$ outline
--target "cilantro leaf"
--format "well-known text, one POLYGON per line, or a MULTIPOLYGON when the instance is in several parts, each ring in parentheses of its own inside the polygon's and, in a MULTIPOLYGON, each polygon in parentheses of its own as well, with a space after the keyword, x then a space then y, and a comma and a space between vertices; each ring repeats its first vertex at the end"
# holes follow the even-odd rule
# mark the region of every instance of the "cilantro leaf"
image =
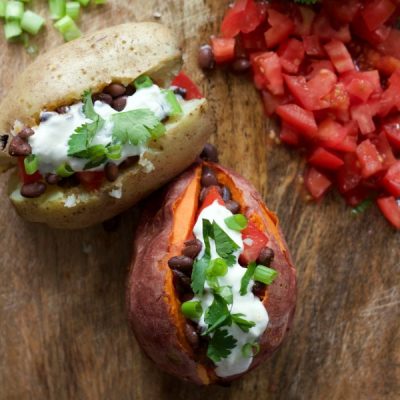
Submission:
POLYGON ((238 314, 232 314, 231 317, 233 322, 244 332, 248 332, 250 328, 254 327, 256 325, 255 322, 251 321, 249 321, 243 318, 245 315, 241 313, 236 313, 238 314))
POLYGON ((243 296, 247 294, 248 288, 249 283, 253 276, 257 265, 255 262, 253 262, 249 264, 246 271, 241 280, 240 292, 241 296, 243 296))
POLYGON ((114 124, 112 135, 114 141, 124 144, 129 142, 133 145, 139 145, 147 143, 152 138, 159 138, 165 131, 165 127, 159 120, 155 113, 148 109, 137 109, 112 115, 112 120, 114 124))
POLYGON ((194 293, 198 295, 202 295, 204 290, 204 286, 206 279, 206 271, 208 267, 210 259, 207 257, 203 257, 203 258, 194 262, 191 278, 192 284, 191 282, 191 287, 194 293))
POLYGON ((206 219, 203 219, 203 237, 205 244, 205 255, 209 257, 210 257, 211 252, 210 249, 210 243, 209 239, 214 237, 213 227, 210 221, 206 219))
POLYGON ((93 121, 96 121, 99 117, 99 116, 94 109, 94 106, 91 95, 91 91, 85 91, 83 95, 83 112, 85 116, 89 119, 93 121))
POLYGON ((211 339, 210 339, 207 351, 207 356, 215 363, 216 363, 227 357, 231 354, 231 350, 234 348, 238 341, 232 336, 228 334, 227 330, 217 330, 211 339))
POLYGON ((230 314, 226 301, 220 296, 215 294, 213 302, 206 312, 204 320, 207 323, 208 327, 207 331, 204 332, 204 335, 208 334, 213 331, 224 325, 231 325, 230 314))
POLYGON ((236 260, 233 254, 239 247, 227 234, 218 224, 214 222, 213 225, 213 233, 214 233, 213 237, 215 241, 216 249, 219 256, 227 261, 228 265, 231 266, 235 263, 236 260))
POLYGON ((223 286, 221 287, 217 287, 215 290, 216 293, 224 299, 227 304, 232 304, 233 302, 233 296, 232 287, 230 286, 223 286))

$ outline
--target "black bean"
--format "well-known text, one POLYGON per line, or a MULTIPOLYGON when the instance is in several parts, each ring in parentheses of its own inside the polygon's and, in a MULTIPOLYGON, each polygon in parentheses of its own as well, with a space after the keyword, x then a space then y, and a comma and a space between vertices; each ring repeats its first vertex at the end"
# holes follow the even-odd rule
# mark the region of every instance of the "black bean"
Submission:
POLYGON ((258 297, 262 297, 265 295, 266 285, 260 282, 255 282, 252 289, 253 294, 258 297))
POLYGON ((202 203, 212 187, 215 187, 218 191, 221 196, 222 196, 222 192, 221 187, 217 186, 209 186, 211 187, 206 187, 202 188, 201 192, 200 193, 199 199, 201 203, 202 203))
POLYGON ((200 158, 204 160, 214 162, 218 162, 218 152, 215 146, 209 143, 207 143, 204 147, 201 154, 200 153, 200 158))
POLYGON ((269 247, 264 247, 261 251, 259 256, 258 257, 257 261, 259 265, 260 264, 269 267, 271 264, 274 258, 274 251, 269 247))
POLYGON ((56 110, 57 113, 61 114, 65 114, 69 112, 70 108, 71 107, 65 106, 60 106, 62 107, 58 107, 56 110))
POLYGON ((47 175, 46 173, 45 179, 48 184, 53 185, 57 184, 61 179, 61 177, 57 175, 52 173, 48 173, 47 175))
POLYGON ((229 200, 231 200, 231 192, 228 187, 224 186, 221 188, 221 192, 222 198, 225 202, 229 200))
POLYGON ((127 97, 126 96, 122 96, 114 99, 111 106, 117 111, 123 111, 123 110, 126 106, 127 101, 127 97))
POLYGON ((114 217, 105 221, 102 223, 103 229, 107 232, 115 232, 118 228, 120 224, 121 219, 120 215, 118 215, 114 217))
POLYGON ((168 260, 168 264, 171 269, 174 269, 184 271, 191 271, 191 270, 193 266, 193 259, 189 257, 185 256, 175 256, 168 260))
POLYGON ((109 94, 110 95, 114 98, 120 97, 126 93, 126 89, 123 85, 116 83, 112 83, 103 89, 103 93, 109 94))
POLYGON ((30 183, 22 185, 21 190, 21 194, 23 197, 30 198, 34 198, 38 197, 43 194, 46 190, 46 184, 42 182, 33 182, 35 183, 30 183))
POLYGON ((203 168, 201 179, 201 184, 203 187, 216 186, 218 185, 218 181, 216 176, 214 172, 209 168, 205 167, 206 168, 203 168))
POLYGON ((191 324, 187 323, 185 325, 185 336, 191 347, 196 350, 199 346, 199 337, 195 329, 191 324))
POLYGON ((122 169, 130 167, 134 165, 139 161, 140 157, 138 156, 131 156, 124 160, 119 166, 120 169, 122 169))
POLYGON ((105 166, 104 173, 105 171, 105 176, 108 181, 113 182, 117 179, 119 174, 119 170, 118 166, 114 163, 112 162, 108 162, 105 166))
POLYGON ((125 96, 126 94, 126 96, 130 96, 134 94, 136 90, 134 86, 132 85, 128 85, 126 88, 125 96))
POLYGON ((173 91, 174 91, 175 94, 179 95, 183 98, 185 99, 186 98, 187 90, 183 88, 179 87, 175 87, 173 91))
POLYGON ((240 209, 240 205, 236 202, 232 200, 227 200, 225 204, 226 208, 234 214, 235 214, 239 213, 240 209))
POLYGON ((214 55, 211 46, 208 45, 204 45, 199 48, 198 55, 198 63, 200 67, 200 68, 209 70, 214 68, 215 64, 214 55))
POLYGON ((19 137, 25 140, 26 139, 31 136, 34 135, 35 132, 31 128, 27 127, 24 127, 18 134, 19 137))
POLYGON ((1 135, 0 138, 0 150, 4 150, 6 147, 8 142, 9 136, 10 135, 1 135))
POLYGON ((111 105, 113 101, 113 97, 108 94, 104 93, 99 93, 92 96, 92 98, 93 102, 98 101, 100 101, 109 105, 111 105))
POLYGON ((250 68, 250 64, 251 65, 249 60, 245 58, 238 58, 233 62, 231 67, 234 72, 238 73, 242 73, 246 71, 250 68))
POLYGON ((23 139, 19 136, 15 136, 12 140, 9 147, 9 154, 12 156, 27 156, 31 154, 32 150, 31 146, 23 139))
POLYGON ((174 269, 172 270, 173 274, 173 280, 174 286, 176 289, 181 295, 185 293, 190 293, 191 291, 191 278, 179 270, 174 269))
POLYGON ((185 242, 185 246, 182 252, 183 255, 192 259, 195 259, 196 257, 200 252, 202 248, 202 243, 197 239, 196 239, 189 241, 185 242))

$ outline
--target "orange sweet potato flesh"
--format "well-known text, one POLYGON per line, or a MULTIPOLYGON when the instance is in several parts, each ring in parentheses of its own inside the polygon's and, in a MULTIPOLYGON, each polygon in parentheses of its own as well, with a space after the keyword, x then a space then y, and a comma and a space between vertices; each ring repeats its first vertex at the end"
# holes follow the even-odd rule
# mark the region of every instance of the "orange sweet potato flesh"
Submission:
POLYGON ((268 246, 274 250, 275 255, 272 267, 278 271, 278 278, 268 287, 263 301, 270 318, 267 328, 260 341, 260 350, 249 369, 253 369, 272 354, 280 345, 293 319, 296 297, 296 273, 287 246, 280 229, 277 217, 265 205, 261 197, 249 182, 231 170, 214 163, 202 163, 193 166, 170 184, 161 196, 157 194, 148 202, 141 219, 134 243, 134 252, 127 289, 127 304, 129 319, 137 340, 145 352, 161 369, 182 379, 203 385, 236 379, 243 374, 223 380, 215 376, 212 368, 197 361, 202 358, 192 350, 184 334, 185 320, 180 311, 180 302, 175 292, 171 272, 167 263, 169 258, 180 254, 185 240, 191 236, 197 212, 201 170, 202 166, 206 165, 214 170, 220 183, 228 187, 231 191, 233 199, 241 205, 241 211, 269 236, 268 246))

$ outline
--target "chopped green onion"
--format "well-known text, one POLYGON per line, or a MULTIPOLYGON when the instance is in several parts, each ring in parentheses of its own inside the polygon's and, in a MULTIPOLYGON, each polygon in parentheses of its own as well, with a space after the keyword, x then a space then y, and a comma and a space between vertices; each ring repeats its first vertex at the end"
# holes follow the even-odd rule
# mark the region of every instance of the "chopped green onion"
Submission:
POLYGON ((0 18, 4 18, 5 17, 6 9, 6 1, 2 0, 0 0, 0 18))
POLYGON ((7 22, 4 26, 4 33, 7 40, 13 39, 21 35, 22 31, 20 24, 16 21, 11 21, 13 22, 7 22))
POLYGON ((197 319, 201 317, 203 310, 200 302, 198 301, 189 301, 182 303, 181 308, 182 313, 184 314, 186 318, 193 319, 197 319))
POLYGON ((63 35, 65 41, 70 41, 75 39, 81 36, 81 32, 77 26, 72 18, 68 16, 65 16, 54 24, 55 28, 63 35))
POLYGON ((101 5, 106 3, 108 1, 106 0, 95 0, 95 4, 97 5, 101 5))
POLYGON ((64 17, 66 12, 66 1, 64 0, 48 0, 49 7, 51 19, 58 20, 64 17))
POLYGON ((257 343, 246 343, 242 348, 242 353, 244 357, 249 358, 254 356, 258 353, 260 349, 260 345, 257 343))
POLYGON ((122 152, 122 145, 118 144, 114 144, 116 145, 111 145, 107 147, 107 158, 114 160, 117 160, 121 158, 122 152))
POLYGON ((58 168, 57 166, 56 173, 57 175, 65 178, 70 176, 74 174, 75 172, 68 164, 64 163, 65 164, 61 164, 58 168))
POLYGON ((21 26, 23 30, 33 35, 36 35, 42 27, 43 26, 45 22, 44 18, 37 14, 29 10, 28 10, 24 12, 21 22, 21 26))
POLYGON ((350 211, 353 216, 355 216, 359 215, 365 212, 373 203, 374 202, 370 199, 366 199, 360 203, 350 211))
POLYGON ((22 2, 18 1, 7 1, 6 6, 5 17, 7 21, 20 21, 23 15, 24 11, 24 5, 22 2))
POLYGON ((78 0, 81 5, 85 7, 90 3, 90 0, 78 0))
POLYGON ((224 220, 227 227, 233 230, 237 231, 241 231, 246 228, 248 224, 248 220, 247 219, 244 215, 240 214, 236 214, 229 217, 224 220))
POLYGON ((221 286, 223 287, 219 287, 216 289, 216 293, 222 297, 228 305, 233 303, 233 294, 231 286, 221 286))
POLYGON ((206 273, 208 277, 215 277, 222 276, 226 275, 226 274, 228 270, 228 266, 225 260, 221 258, 216 258, 218 259, 211 260, 207 269, 206 273))
POLYGON ((272 284, 273 282, 276 278, 278 274, 276 270, 260 265, 259 264, 255 270, 254 276, 254 280, 263 283, 267 285, 272 284))
POLYGON ((66 2, 66 15, 71 17, 73 20, 77 20, 79 18, 80 10, 80 3, 76 1, 66 2))
POLYGON ((38 159, 36 155, 35 155, 32 154, 28 156, 24 158, 24 164, 25 170, 28 175, 33 175, 38 169, 38 159))
POLYGON ((157 139, 164 135, 164 134, 166 131, 166 129, 163 123, 160 122, 160 123, 155 126, 154 128, 150 129, 152 139, 156 140, 157 139))
POLYGON ((138 77, 133 83, 135 87, 137 90, 140 89, 150 87, 153 85, 153 82, 150 77, 146 75, 141 75, 143 76, 138 77))
POLYGON ((166 90, 164 91, 166 100, 168 103, 171 109, 170 116, 178 116, 182 115, 183 111, 181 106, 175 94, 172 90, 166 90))

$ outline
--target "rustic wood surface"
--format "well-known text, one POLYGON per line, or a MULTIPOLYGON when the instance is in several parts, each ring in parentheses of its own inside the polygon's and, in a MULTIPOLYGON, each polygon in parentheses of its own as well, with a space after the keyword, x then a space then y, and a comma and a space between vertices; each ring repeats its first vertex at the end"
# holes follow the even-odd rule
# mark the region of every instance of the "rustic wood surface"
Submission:
MULTIPOLYGON (((298 305, 294 326, 285 344, 269 362, 229 388, 216 387, 200 388, 178 381, 160 372, 144 357, 129 331, 124 306, 125 284, 136 210, 125 213, 117 232, 107 233, 100 227, 72 233, 52 230, 20 221, 5 197, 7 175, 0 178, 0 194, 3 199, 0 215, 2 221, 0 271, 0 399, 75 399, 139 400, 166 399, 391 399, 400 398, 400 237, 375 210, 356 218, 352 217, 338 196, 332 195, 319 206, 307 202, 301 189, 302 162, 296 154, 276 144, 266 124, 256 92, 246 80, 221 71, 205 76, 196 68, 196 50, 217 28, 229 0, 122 1, 113 0, 107 6, 85 10, 81 23, 83 31, 93 31, 104 26, 135 20, 154 20, 154 15, 160 13, 161 21, 171 26, 183 40, 186 68, 201 85, 212 104, 219 121, 213 140, 219 147, 223 164, 233 167, 251 180, 263 194, 269 206, 277 211, 298 269, 298 305)), ((33 59, 18 45, 6 45, 1 37, 0 94, 5 94, 16 75, 33 59)), ((38 39, 41 50, 62 43, 59 35, 50 27, 38 39)), ((36 4, 37 9, 43 8, 44 1, 36 4)))

